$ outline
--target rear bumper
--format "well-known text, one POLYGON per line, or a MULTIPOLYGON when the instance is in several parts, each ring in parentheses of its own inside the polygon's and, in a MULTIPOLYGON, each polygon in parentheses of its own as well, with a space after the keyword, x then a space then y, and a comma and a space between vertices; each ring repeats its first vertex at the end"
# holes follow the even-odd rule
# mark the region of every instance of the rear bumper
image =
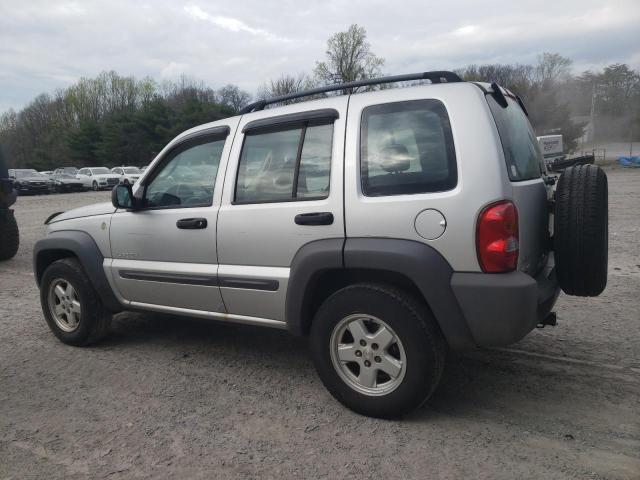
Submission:
POLYGON ((475 343, 480 347, 503 346, 514 343, 521 339, 541 322, 553 308, 560 291, 555 274, 553 262, 551 260, 546 268, 535 278, 518 271, 502 274, 468 273, 453 273, 451 280, 451 286, 475 343))

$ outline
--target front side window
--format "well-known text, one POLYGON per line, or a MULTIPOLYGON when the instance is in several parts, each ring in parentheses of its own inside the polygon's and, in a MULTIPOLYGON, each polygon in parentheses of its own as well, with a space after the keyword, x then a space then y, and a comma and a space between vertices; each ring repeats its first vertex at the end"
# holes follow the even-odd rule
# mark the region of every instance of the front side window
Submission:
POLYGON ((245 139, 239 163, 234 203, 254 203, 288 201, 298 199, 302 200, 327 198, 329 191, 333 124, 322 124, 318 125, 306 124, 301 126, 275 131, 247 133, 245 139))
POLYGON ((456 158, 448 115, 443 104, 436 100, 418 100, 369 106, 363 110, 361 124, 360 153, 361 182, 363 194, 367 196, 378 196, 421 193, 444 191, 454 188, 457 182, 456 158))
POLYGON ((540 178, 544 167, 542 156, 536 136, 524 112, 517 102, 510 97, 505 97, 507 101, 507 108, 501 107, 491 95, 486 95, 489 106, 495 120, 502 145, 508 172, 511 181, 520 181, 540 178))
POLYGON ((144 204, 147 208, 212 206, 215 182, 225 141, 225 139, 205 137, 177 147, 169 153, 159 170, 155 173, 145 189, 144 204))

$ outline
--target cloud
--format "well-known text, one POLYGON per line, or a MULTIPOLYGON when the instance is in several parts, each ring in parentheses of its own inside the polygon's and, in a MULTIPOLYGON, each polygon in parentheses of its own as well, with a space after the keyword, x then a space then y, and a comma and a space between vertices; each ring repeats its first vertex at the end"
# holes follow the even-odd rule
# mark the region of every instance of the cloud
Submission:
POLYGON ((206 21, 211 23, 223 29, 233 32, 246 32, 251 34, 265 37, 271 39, 277 39, 276 36, 262 29, 252 28, 242 21, 236 18, 216 15, 217 16, 211 15, 203 10, 199 6, 194 5, 184 6, 184 11, 189 15, 199 20, 206 21))
POLYGON ((196 77, 216 89, 231 82, 253 93, 264 82, 285 73, 309 72, 325 54, 326 40, 332 33, 346 29, 353 22, 366 28, 373 51, 386 59, 385 70, 388 74, 456 68, 473 63, 533 63, 542 51, 556 52, 574 59, 574 69, 595 68, 614 62, 626 62, 640 69, 640 45, 636 28, 640 23, 640 2, 636 0, 568 0, 556 2, 551 9, 537 0, 510 2, 486 0, 480 9, 476 0, 452 0, 445 2, 362 0, 309 0, 303 4, 295 0, 224 2, 158 0, 26 1, 0 0, 0 110, 22 107, 38 94, 67 86, 83 76, 92 77, 105 70, 114 70, 123 75, 150 76, 158 80, 179 78, 182 73, 196 77))

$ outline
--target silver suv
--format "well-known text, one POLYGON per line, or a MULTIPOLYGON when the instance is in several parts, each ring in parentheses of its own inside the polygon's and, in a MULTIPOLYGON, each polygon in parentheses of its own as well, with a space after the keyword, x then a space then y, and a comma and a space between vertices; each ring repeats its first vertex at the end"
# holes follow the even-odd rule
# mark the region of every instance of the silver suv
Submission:
POLYGON ((113 313, 124 310, 143 310, 284 329, 295 335, 310 335, 311 354, 323 383, 339 401, 361 414, 395 418, 421 405, 435 389, 442 372, 446 351, 506 345, 516 342, 537 326, 556 323, 552 309, 561 288, 574 295, 597 295, 605 288, 607 261, 607 189, 605 173, 593 165, 571 168, 558 178, 548 175, 524 106, 516 95, 496 85, 463 82, 452 72, 427 72, 326 87, 251 104, 237 116, 196 127, 179 135, 164 148, 135 185, 119 185, 112 191, 112 202, 76 209, 49 217, 46 236, 35 244, 34 267, 45 318, 57 338, 76 347, 96 341, 106 333, 113 313), (428 85, 335 96, 266 109, 267 105, 364 86, 419 79, 432 81, 428 85))

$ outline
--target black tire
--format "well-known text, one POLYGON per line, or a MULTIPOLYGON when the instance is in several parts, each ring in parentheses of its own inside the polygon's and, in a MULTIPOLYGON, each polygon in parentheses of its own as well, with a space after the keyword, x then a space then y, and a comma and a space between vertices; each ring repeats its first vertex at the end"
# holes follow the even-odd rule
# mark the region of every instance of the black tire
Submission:
POLYGON ((54 262, 45 270, 40 285, 40 297, 42 309, 47 323, 52 331, 63 343, 75 346, 86 346, 98 342, 108 333, 111 321, 112 315, 103 305, 97 293, 93 288, 89 278, 76 258, 66 258, 54 262), (82 309, 78 326, 74 331, 66 332, 57 325, 50 310, 48 297, 51 284, 58 279, 62 279, 71 284, 77 292, 82 309))
POLYGON ((0 211, 0 260, 7 260, 15 256, 19 247, 19 229, 14 214, 12 210, 7 210, 5 211, 0 211))
POLYGON ((95 181, 94 180, 92 184, 92 188, 94 191, 98 191, 99 190, 99 186, 97 182, 95 181))
POLYGON ((330 296, 320 307, 313 320, 310 338, 311 355, 320 378, 332 395, 345 406, 360 414, 381 418, 396 418, 412 411, 424 403, 434 391, 440 379, 444 365, 446 352, 446 343, 433 317, 425 305, 404 292, 387 286, 371 284, 356 284, 342 289, 330 296), (393 330, 403 346, 406 357, 406 368, 403 379, 394 390, 379 396, 373 396, 359 392, 342 379, 333 363, 331 353, 332 346, 331 341, 333 331, 341 321, 352 314, 367 314, 382 320, 393 330))
POLYGON ((128 179, 124 179, 123 184, 125 185, 129 185, 129 183, 128 179))
POLYGON ((555 196, 554 235, 554 246, 557 278, 562 289, 566 294, 578 296, 597 296, 605 289, 607 281, 608 253, 608 190, 606 173, 596 165, 580 165, 565 169, 559 179, 555 196))

